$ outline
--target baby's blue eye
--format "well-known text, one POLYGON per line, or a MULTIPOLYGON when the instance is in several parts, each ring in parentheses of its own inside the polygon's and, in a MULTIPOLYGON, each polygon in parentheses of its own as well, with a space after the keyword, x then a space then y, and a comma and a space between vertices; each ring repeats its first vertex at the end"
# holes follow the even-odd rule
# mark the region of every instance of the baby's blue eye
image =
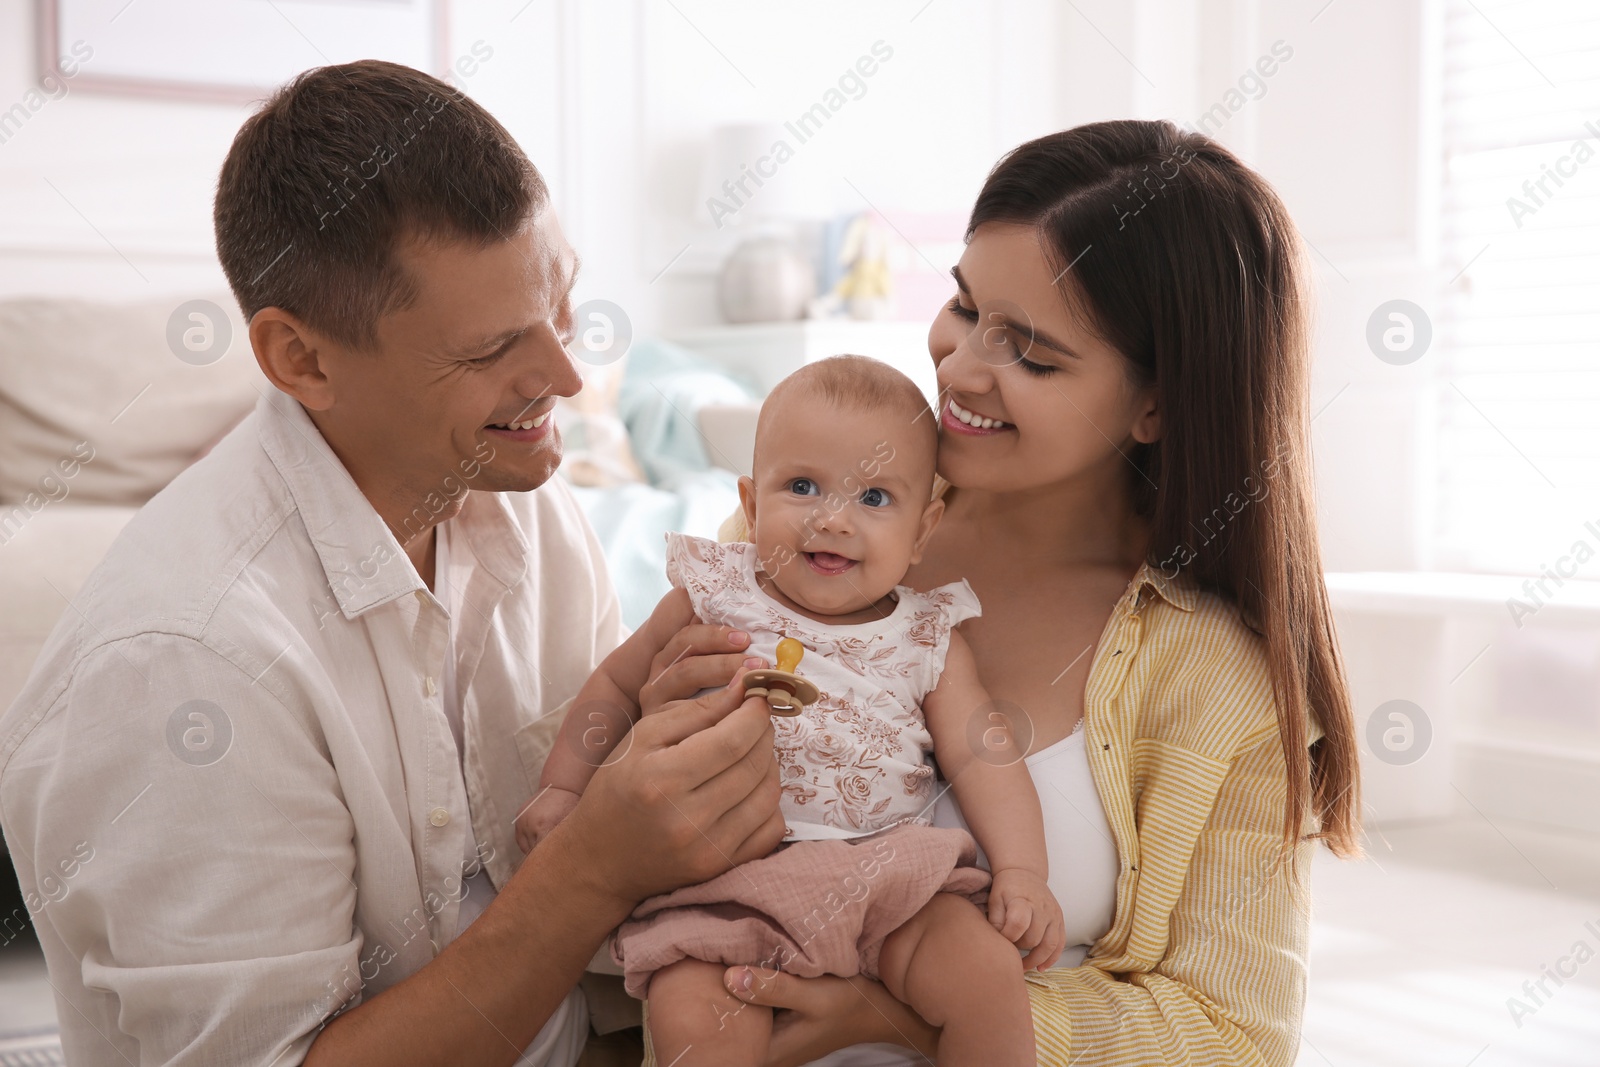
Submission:
POLYGON ((795 494, 804 496, 815 495, 820 495, 820 491, 815 482, 807 478, 795 478, 789 484, 789 490, 795 494))
POLYGON ((893 500, 886 491, 879 488, 868 488, 862 494, 860 499, 863 504, 871 508, 887 507, 893 500))

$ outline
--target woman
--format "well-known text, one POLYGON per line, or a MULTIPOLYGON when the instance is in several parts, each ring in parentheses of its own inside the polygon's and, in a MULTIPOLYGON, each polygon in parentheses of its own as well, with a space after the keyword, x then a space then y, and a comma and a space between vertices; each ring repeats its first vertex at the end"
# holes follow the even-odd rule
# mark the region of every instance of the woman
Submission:
MULTIPOLYGON (((1306 979, 1308 862, 1317 839, 1342 857, 1359 854, 1356 738, 1320 567, 1308 450, 1308 334, 1303 253, 1285 208, 1264 181, 1219 144, 1166 122, 1118 121, 1083 126, 1023 144, 996 165, 973 208, 953 298, 929 331, 942 392, 940 474, 949 482, 945 518, 907 584, 920 589, 966 577, 985 608, 965 629, 995 703, 977 716, 1004 715, 1025 740, 1049 826, 1051 883, 1080 939, 1079 963, 1029 978, 1040 1063, 1290 1065, 1297 1050, 1306 979)), ((885 1042, 933 1055, 938 1030, 865 979, 801 979, 731 967, 726 982, 737 997, 781 1008, 772 1062, 797 1064, 858 1042, 885 1042)), ((829 1063, 886 1063, 881 1053, 852 1049, 829 1063)))

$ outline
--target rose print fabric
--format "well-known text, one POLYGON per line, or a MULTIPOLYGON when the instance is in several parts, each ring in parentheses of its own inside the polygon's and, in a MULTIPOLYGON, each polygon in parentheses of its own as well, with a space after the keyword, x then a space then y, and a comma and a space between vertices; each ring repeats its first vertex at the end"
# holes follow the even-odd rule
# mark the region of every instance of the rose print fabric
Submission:
POLYGON ((965 580, 924 592, 897 585, 895 611, 882 621, 837 627, 796 614, 760 589, 755 546, 748 542, 722 543, 681 534, 667 534, 667 577, 688 593, 698 617, 707 622, 735 627, 751 634, 751 652, 775 663, 777 641, 786 636, 799 640, 807 650, 797 672, 818 685, 822 698, 795 717, 774 717, 775 742, 783 788, 781 806, 787 825, 785 840, 853 838, 901 823, 927 823, 934 797, 932 768, 925 758, 933 746, 920 707, 942 673, 951 627, 982 613, 976 597, 965 580))

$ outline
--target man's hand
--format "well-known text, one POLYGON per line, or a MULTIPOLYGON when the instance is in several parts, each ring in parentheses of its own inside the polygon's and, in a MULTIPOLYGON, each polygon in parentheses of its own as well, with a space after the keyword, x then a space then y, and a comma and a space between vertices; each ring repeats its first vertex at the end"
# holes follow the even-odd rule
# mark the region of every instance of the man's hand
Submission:
POLYGON ((780 787, 768 704, 760 698, 744 699, 735 675, 730 686, 695 700, 677 702, 641 719, 595 775, 574 810, 546 840, 565 839, 574 860, 573 873, 588 891, 626 914, 638 901, 661 892, 710 879, 735 865, 769 854, 783 838, 784 824, 778 810, 780 787))
POLYGON ((646 624, 647 628, 670 635, 651 662, 646 680, 637 693, 642 716, 648 717, 672 702, 689 699, 704 689, 727 685, 741 668, 767 666, 761 659, 747 662, 748 634, 728 627, 703 623, 695 617, 687 591, 675 588, 661 600, 646 624))
POLYGON ((529 852, 575 808, 580 798, 580 793, 554 786, 550 786, 541 791, 518 816, 515 822, 516 843, 525 854, 529 852))
POLYGON ((987 906, 989 920, 1006 938, 1028 954, 1022 961, 1024 969, 1047 969, 1058 961, 1064 947, 1064 918, 1059 904, 1050 890, 1044 877, 1034 871, 1023 868, 1008 868, 995 872, 987 906))

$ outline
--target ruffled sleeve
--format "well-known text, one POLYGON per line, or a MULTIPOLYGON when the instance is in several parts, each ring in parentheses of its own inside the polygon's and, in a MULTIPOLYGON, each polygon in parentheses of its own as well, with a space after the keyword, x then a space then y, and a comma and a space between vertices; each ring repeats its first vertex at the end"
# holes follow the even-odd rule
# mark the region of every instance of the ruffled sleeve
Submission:
POLYGON ((924 669, 920 682, 923 692, 918 696, 919 701, 936 687, 943 672, 951 630, 965 620, 981 616, 981 605, 969 584, 965 579, 920 593, 901 587, 901 595, 914 598, 917 605, 911 617, 907 637, 920 656, 924 669))
POLYGON ((937 587, 924 595, 933 602, 943 606, 947 625, 953 627, 971 618, 981 617, 982 611, 978 598, 968 582, 964 579, 937 587))
POLYGON ((739 544, 720 544, 715 541, 682 533, 670 532, 666 534, 666 576, 673 586, 684 589, 689 595, 693 609, 700 619, 710 622, 716 621, 718 606, 714 599, 739 582, 739 560, 737 553, 743 546, 739 544))

